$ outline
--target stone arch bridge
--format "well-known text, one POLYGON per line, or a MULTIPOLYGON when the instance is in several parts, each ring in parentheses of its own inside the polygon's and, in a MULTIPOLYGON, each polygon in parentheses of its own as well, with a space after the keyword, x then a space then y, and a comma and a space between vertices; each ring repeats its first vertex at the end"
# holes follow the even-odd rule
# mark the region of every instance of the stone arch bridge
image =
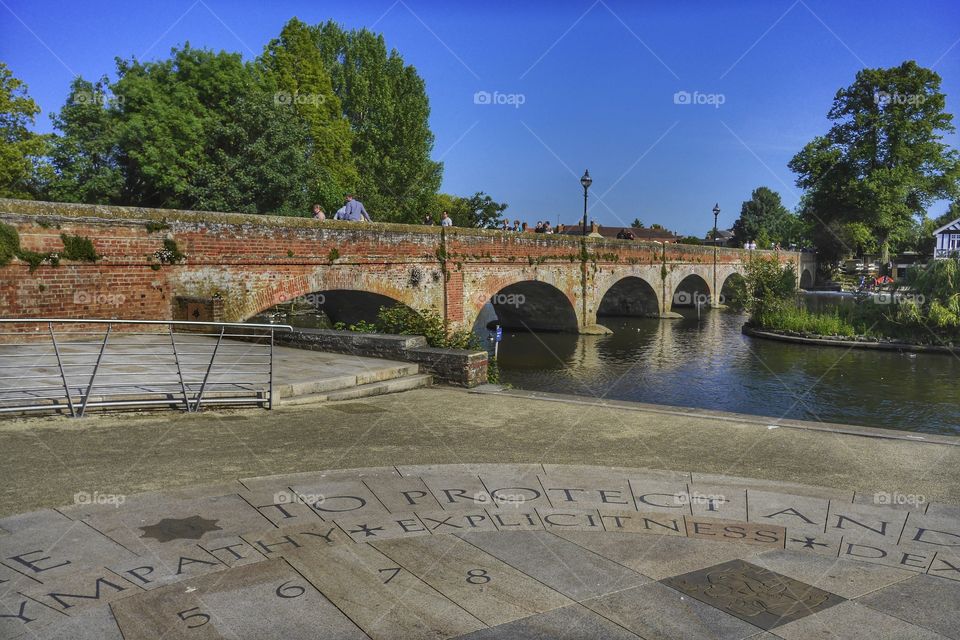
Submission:
MULTIPOLYGON (((586 331, 603 315, 669 315, 677 306, 716 303, 724 284, 742 272, 749 252, 733 249, 456 228, 315 221, 303 218, 99 206, 0 199, 0 221, 17 229, 22 251, 59 254, 59 267, 43 263, 32 269, 26 260, 15 258, 0 269, 0 307, 6 317, 244 320, 275 305, 307 294, 361 292, 389 298, 417 310, 436 309, 452 328, 471 328, 485 305, 491 301, 502 324, 519 329, 586 331), (64 237, 89 237, 97 255, 96 261, 70 260, 64 253, 64 237)), ((795 265, 799 279, 811 277, 816 269, 809 254, 755 251, 795 265)))

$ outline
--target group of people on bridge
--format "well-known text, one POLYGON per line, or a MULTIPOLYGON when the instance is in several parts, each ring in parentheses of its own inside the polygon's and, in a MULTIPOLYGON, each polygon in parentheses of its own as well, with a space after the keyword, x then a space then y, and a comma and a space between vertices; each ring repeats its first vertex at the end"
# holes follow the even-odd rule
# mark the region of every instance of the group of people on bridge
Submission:
MULTIPOLYGON (((371 218, 362 203, 354 198, 354 194, 347 194, 345 197, 345 202, 344 206, 337 210, 333 217, 334 220, 355 221, 362 221, 371 222, 371 218)), ((327 219, 324 210, 320 204, 313 204, 312 219, 322 221, 327 219)))

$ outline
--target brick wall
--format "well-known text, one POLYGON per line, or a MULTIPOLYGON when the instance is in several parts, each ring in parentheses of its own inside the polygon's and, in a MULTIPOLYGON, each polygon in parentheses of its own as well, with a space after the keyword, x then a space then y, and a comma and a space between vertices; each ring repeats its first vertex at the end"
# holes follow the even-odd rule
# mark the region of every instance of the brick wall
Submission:
MULTIPOLYGON (((0 221, 18 229, 23 249, 40 252, 63 252, 62 233, 90 238, 100 258, 94 263, 63 260, 58 267, 42 265, 31 272, 27 264, 16 259, 0 270, 0 316, 9 317, 119 318, 124 319, 186 319, 187 301, 216 307, 217 320, 240 321, 276 304, 307 293, 340 289, 362 290, 385 295, 418 310, 432 308, 445 315, 452 327, 471 327, 479 309, 493 294, 511 283, 532 280, 548 283, 560 290, 574 307, 580 327, 592 323, 604 293, 620 278, 632 275, 646 279, 665 299, 686 272, 701 273, 713 266, 714 248, 551 235, 405 225, 316 222, 311 219, 6 200, 0 198, 0 221), (163 264, 156 255, 171 240, 186 258, 178 264, 163 264), (657 280, 661 267, 669 267, 670 279, 657 280), (580 269, 587 267, 585 284, 580 269)), ((728 270, 738 270, 746 255, 738 250, 718 249, 716 260, 728 270)), ((780 260, 799 261, 797 255, 781 251, 780 260)))

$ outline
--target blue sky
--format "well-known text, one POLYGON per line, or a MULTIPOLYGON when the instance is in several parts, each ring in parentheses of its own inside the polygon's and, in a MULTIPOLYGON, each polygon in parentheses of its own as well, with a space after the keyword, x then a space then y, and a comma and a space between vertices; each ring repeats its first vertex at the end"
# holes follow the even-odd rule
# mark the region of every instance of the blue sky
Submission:
MULTIPOLYGON (((443 190, 464 196, 480 189, 509 204, 510 218, 575 222, 582 214, 582 193, 578 180, 585 167, 592 173, 591 216, 602 224, 659 223, 682 233, 703 234, 712 224, 712 206, 721 203, 720 226, 730 226, 753 188, 764 184, 780 192, 791 209, 800 196, 786 162, 808 141, 828 128, 826 113, 836 90, 851 83, 860 67, 893 66, 911 58, 941 74, 949 112, 960 115, 960 3, 953 1, 864 1, 788 0, 623 2, 612 0, 489 2, 391 0, 349 3, 182 0, 138 4, 118 1, 63 2, 0 0, 0 55, 43 108, 37 128, 50 131, 49 112, 60 109, 74 73, 90 79, 114 72, 114 57, 158 58, 182 43, 239 52, 254 58, 292 15, 312 24, 331 19, 351 28, 365 26, 380 32, 425 79, 432 106, 431 125, 436 137, 434 157, 445 162, 443 190), (676 104, 676 92, 686 92, 703 104, 676 104)), ((947 205, 939 202, 929 213, 937 216, 947 205)), ((960 147, 956 133, 947 142, 960 147)))

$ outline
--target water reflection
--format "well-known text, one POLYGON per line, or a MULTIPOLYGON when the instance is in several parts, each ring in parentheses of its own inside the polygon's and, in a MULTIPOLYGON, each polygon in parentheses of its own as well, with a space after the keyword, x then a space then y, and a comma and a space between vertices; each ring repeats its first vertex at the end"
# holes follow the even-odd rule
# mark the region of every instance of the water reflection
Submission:
POLYGON ((771 416, 892 428, 920 432, 960 434, 960 359, 946 355, 908 354, 798 345, 748 338, 739 332, 745 316, 728 312, 705 312, 700 319, 691 309, 682 320, 665 321, 641 318, 605 318, 600 321, 615 332, 608 336, 581 336, 566 334, 505 333, 499 350, 503 381, 524 389, 598 396, 615 399, 704 408, 771 416))

